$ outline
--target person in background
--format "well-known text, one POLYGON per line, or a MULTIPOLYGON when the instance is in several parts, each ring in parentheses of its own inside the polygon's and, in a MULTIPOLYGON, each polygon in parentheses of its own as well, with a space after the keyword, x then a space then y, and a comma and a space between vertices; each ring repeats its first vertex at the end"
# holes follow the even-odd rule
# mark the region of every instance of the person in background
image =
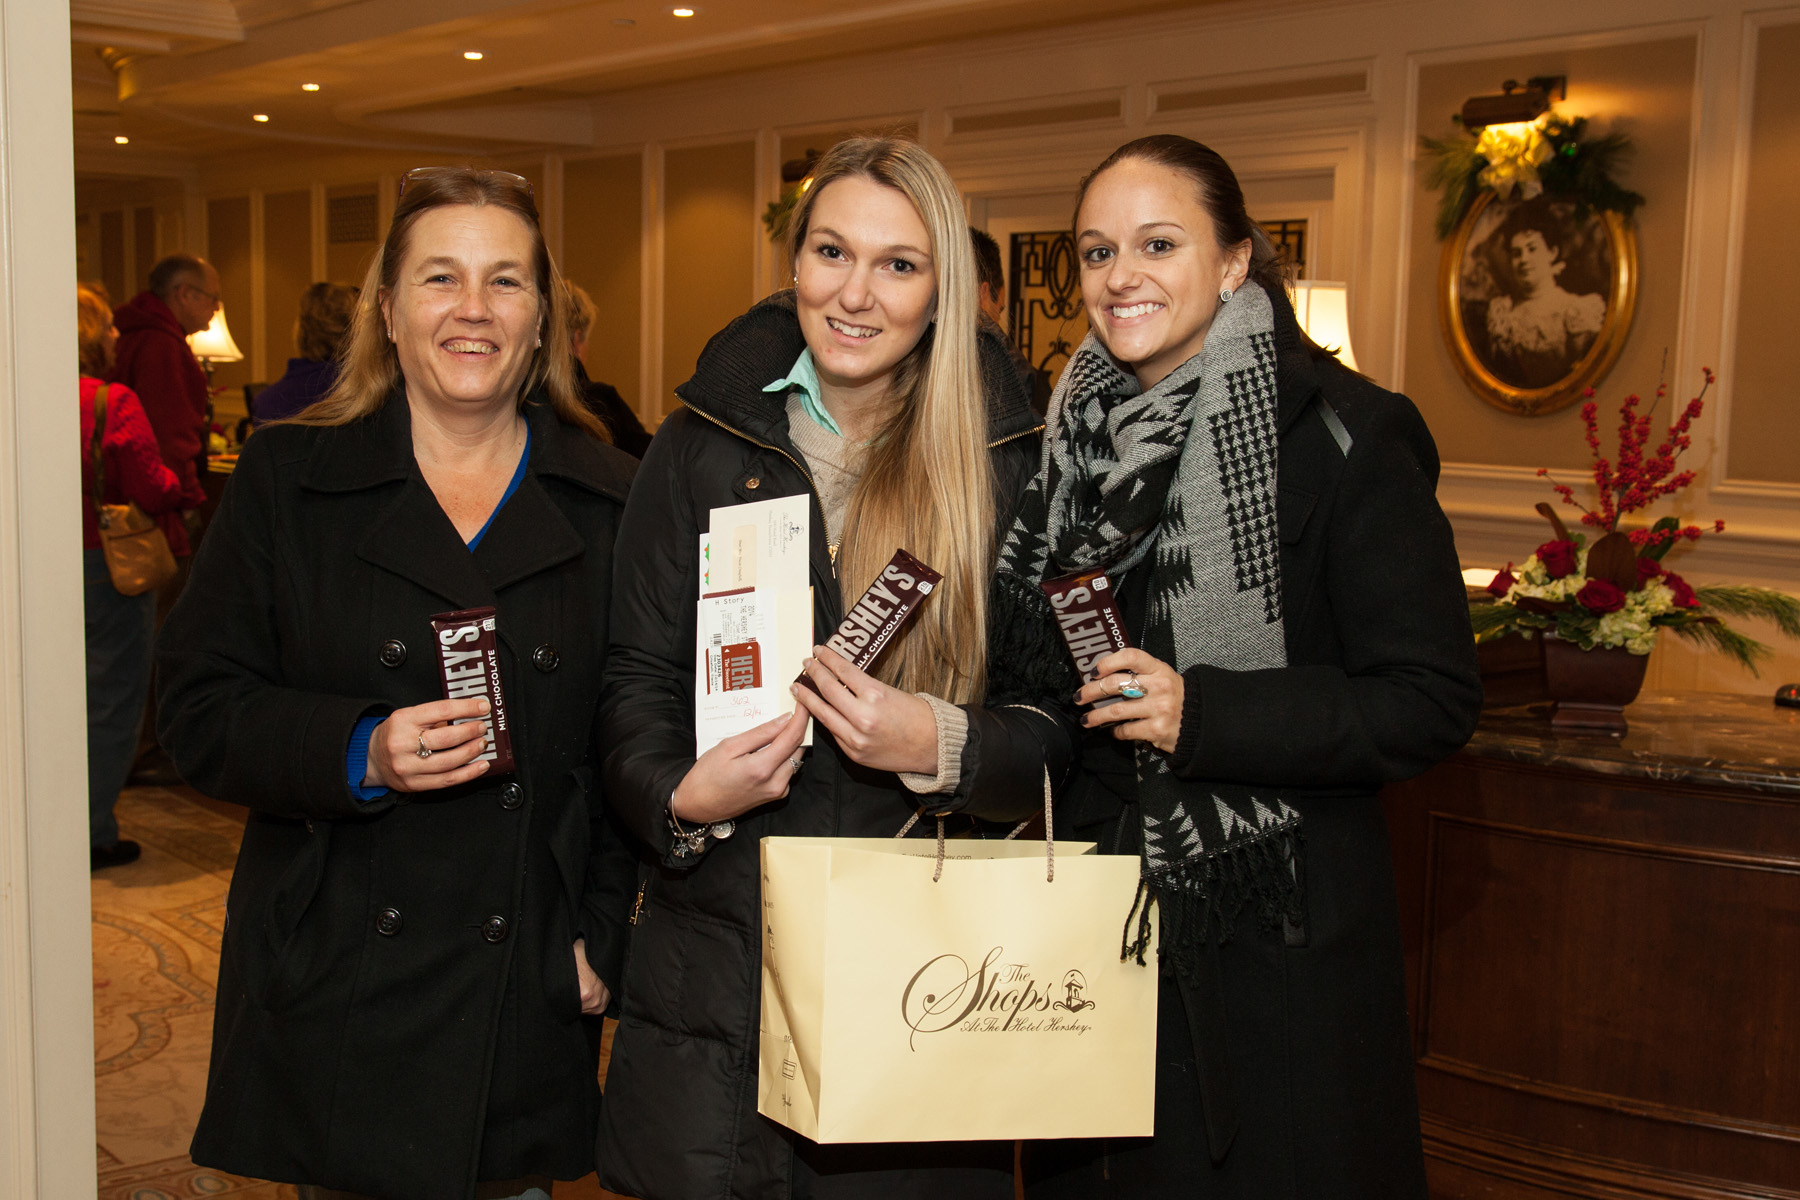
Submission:
POLYGON ((384 243, 364 281, 338 384, 324 401, 249 438, 159 646, 160 732, 181 772, 206 794, 249 810, 228 902, 208 1086, 190 1154, 196 1163, 296 1185, 303 1200, 549 1199, 550 1178, 576 1179, 592 1170, 601 1020, 622 961, 634 858, 611 830, 594 778, 593 722, 608 641, 614 534, 636 463, 612 448, 572 385, 563 294, 527 180, 505 172, 447 167, 408 172, 384 243), (495 658, 434 630, 433 618, 471 608, 491 611, 495 658), (502 711, 486 696, 443 698, 446 666, 464 686, 497 674, 502 711), (492 758, 501 729, 510 735, 514 767, 492 758))
POLYGON ((1009 336, 1004 333, 1007 325, 1007 292, 1000 251, 996 240, 985 231, 971 228, 970 232, 978 276, 978 301, 982 316, 1002 332, 1008 352, 1030 395, 1033 409, 1041 418, 1045 415, 1051 390, 1047 376, 1035 369, 1009 336))
POLYGON ((184 491, 180 479, 164 464, 154 435, 137 397, 126 387, 103 383, 117 336, 111 310, 96 289, 77 286, 80 361, 80 409, 87 705, 87 739, 91 869, 132 863, 140 854, 138 843, 121 838, 113 810, 131 767, 150 682, 155 593, 124 596, 113 586, 105 559, 94 501, 96 483, 93 447, 98 398, 105 412, 100 451, 105 483, 100 497, 105 504, 133 503, 153 517, 203 498, 184 491))
POLYGON ((574 360, 575 381, 589 409, 606 424, 612 435, 614 445, 640 460, 652 439, 636 415, 613 385, 589 379, 584 362, 590 333, 597 316, 597 308, 588 293, 578 285, 566 282, 569 295, 568 313, 570 338, 574 360))
MULTIPOLYGON (((197 476, 204 460, 208 388, 204 372, 185 339, 207 328, 220 303, 221 285, 217 271, 202 258, 179 252, 162 259, 151 268, 148 288, 114 311, 114 323, 119 333, 114 362, 106 381, 127 387, 138 396, 157 440, 164 463, 180 479, 184 495, 201 495, 197 476)), ((164 514, 160 524, 179 562, 193 553, 184 511, 164 514)), ((170 589, 179 591, 180 579, 170 589)))
POLYGON ((338 352, 354 317, 359 289, 345 284, 320 282, 310 285, 302 294, 294 338, 300 357, 290 358, 283 376, 257 393, 251 404, 252 427, 295 416, 330 392, 339 374, 338 352))
MULTIPOLYGON (((158 519, 179 567, 176 576, 156 594, 155 621, 159 630, 186 583, 192 551, 200 532, 199 504, 204 495, 201 479, 207 446, 209 395, 207 376, 185 339, 207 328, 220 303, 221 282, 213 266, 192 254, 175 253, 154 264, 148 277, 149 287, 114 312, 114 322, 119 334, 114 363, 106 380, 129 387, 139 397, 166 466, 176 474, 189 501, 158 519)), ((183 782, 154 737, 156 698, 151 692, 130 781, 147 785, 168 785, 183 782)))

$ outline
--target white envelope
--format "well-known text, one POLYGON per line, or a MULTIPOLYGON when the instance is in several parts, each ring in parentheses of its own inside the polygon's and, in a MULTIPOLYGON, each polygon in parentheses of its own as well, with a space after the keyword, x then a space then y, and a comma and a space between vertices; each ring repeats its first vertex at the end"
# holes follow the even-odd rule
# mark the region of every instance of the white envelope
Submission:
MULTIPOLYGON (((796 703, 789 689, 814 643, 809 575, 810 497, 804 495, 712 509, 710 532, 700 536, 700 591, 696 628, 694 705, 697 754, 702 754, 722 740, 792 711, 796 703)), ((801 744, 811 745, 810 724, 801 744)))

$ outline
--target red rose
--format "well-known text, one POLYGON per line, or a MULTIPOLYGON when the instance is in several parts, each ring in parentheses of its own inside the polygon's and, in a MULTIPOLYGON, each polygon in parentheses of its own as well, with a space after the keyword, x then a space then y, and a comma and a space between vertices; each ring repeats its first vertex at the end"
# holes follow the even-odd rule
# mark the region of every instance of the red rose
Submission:
POLYGON ((1576 601, 1591 612, 1602 615, 1622 609, 1626 602, 1625 592, 1607 579, 1590 579, 1575 596, 1576 601))
POLYGON ((1673 594, 1673 602, 1676 607, 1687 608, 1698 607, 1700 604, 1691 586, 1680 576, 1672 572, 1664 572, 1663 581, 1670 589, 1673 594))
POLYGON ((1637 580, 1637 590, 1641 590, 1644 586, 1664 573, 1659 563, 1654 559, 1647 557, 1640 557, 1636 562, 1637 580))
POLYGON ((1512 571, 1512 563, 1509 562, 1506 568, 1497 573, 1486 589, 1489 593, 1498 598, 1504 598, 1517 581, 1512 571))
POLYGON ((1550 578, 1557 579, 1567 576, 1575 571, 1577 564, 1577 549, 1573 541, 1561 540, 1553 540, 1543 544, 1536 550, 1536 555, 1544 566, 1550 578))

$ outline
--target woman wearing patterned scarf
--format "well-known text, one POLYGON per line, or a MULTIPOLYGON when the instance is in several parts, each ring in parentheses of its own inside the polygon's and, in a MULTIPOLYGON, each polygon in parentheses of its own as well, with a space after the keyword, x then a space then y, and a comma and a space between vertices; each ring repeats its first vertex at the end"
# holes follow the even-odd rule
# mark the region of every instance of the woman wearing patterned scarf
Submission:
POLYGON ((1125 953, 1143 958, 1159 921, 1161 973, 1155 1138, 1029 1144, 1025 1162, 1029 1197, 1423 1198, 1426 1194, 1391 864, 1378 787, 1418 773, 1465 743, 1482 697, 1450 526, 1433 497, 1439 460, 1414 405, 1346 369, 1299 330, 1273 248, 1247 213, 1237 179, 1217 153, 1186 138, 1162 134, 1122 146, 1083 182, 1075 223, 1090 334, 1069 363, 1051 403, 1042 463, 1003 549, 998 595, 1038 616, 1018 628, 1051 628, 1037 585, 1047 577, 1100 568, 1110 572, 1134 647, 1103 658, 1076 702, 1123 697, 1082 717, 1082 767, 1058 814, 1058 829, 1142 859, 1140 890, 1124 929, 1125 953))

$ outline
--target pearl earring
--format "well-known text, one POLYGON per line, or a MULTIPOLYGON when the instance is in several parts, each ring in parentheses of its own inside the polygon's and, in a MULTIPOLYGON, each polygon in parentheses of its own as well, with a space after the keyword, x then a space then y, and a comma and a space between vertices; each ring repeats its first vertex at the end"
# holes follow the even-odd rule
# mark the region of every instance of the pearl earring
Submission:
POLYGON ((1232 288, 1222 288, 1219 294, 1220 303, 1228 303, 1232 300, 1234 292, 1232 288))

